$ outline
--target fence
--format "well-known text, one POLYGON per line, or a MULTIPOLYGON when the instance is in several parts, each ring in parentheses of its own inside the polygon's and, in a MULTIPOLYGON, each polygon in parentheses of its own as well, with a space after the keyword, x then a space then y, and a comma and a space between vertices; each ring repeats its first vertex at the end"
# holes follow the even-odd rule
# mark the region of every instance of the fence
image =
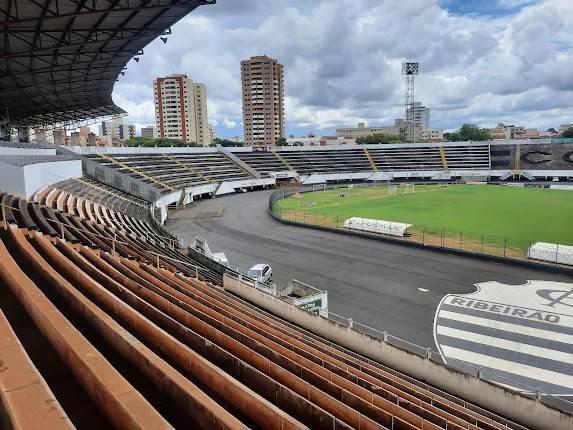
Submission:
MULTIPOLYGON (((460 231, 446 227, 434 227, 415 225, 408 229, 409 234, 403 237, 391 236, 380 233, 354 230, 344 226, 345 217, 333 216, 310 212, 303 209, 284 209, 277 205, 278 201, 286 197, 299 193, 313 192, 313 187, 305 187, 294 190, 280 190, 273 193, 269 200, 269 211, 276 217, 282 220, 302 225, 316 226, 335 231, 344 231, 363 236, 375 237, 395 242, 402 242, 445 251, 455 251, 473 255, 487 256, 511 262, 519 261, 532 263, 541 267, 548 267, 569 273, 573 272, 573 268, 560 263, 559 245, 555 249, 555 254, 551 261, 536 260, 529 257, 529 250, 536 241, 513 237, 460 231)), ((347 185, 329 186, 328 189, 346 188, 347 185)))
POLYGON ((568 412, 573 414, 573 402, 562 397, 558 397, 544 392, 538 387, 532 387, 505 377, 494 369, 480 366, 460 360, 444 356, 439 352, 429 347, 424 347, 392 335, 385 331, 379 330, 329 311, 328 318, 336 322, 359 332, 366 334, 393 346, 410 352, 425 358, 444 365, 449 368, 464 372, 474 377, 503 386, 508 390, 517 392, 527 397, 532 398, 554 407, 568 412))

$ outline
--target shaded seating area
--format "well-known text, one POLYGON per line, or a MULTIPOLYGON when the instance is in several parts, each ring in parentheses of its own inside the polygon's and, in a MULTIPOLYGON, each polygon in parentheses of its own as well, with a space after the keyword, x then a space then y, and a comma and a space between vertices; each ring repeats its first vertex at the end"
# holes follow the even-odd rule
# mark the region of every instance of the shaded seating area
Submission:
POLYGON ((252 177, 249 173, 244 171, 236 164, 220 153, 191 153, 187 154, 137 154, 92 155, 87 157, 94 161, 155 186, 162 188, 167 192, 191 187, 228 181, 244 180, 252 177))
POLYGON ((300 151, 284 151, 280 152, 281 157, 295 170, 300 174, 318 174, 341 173, 348 173, 366 171, 373 171, 372 167, 362 149, 351 149, 349 150, 326 150, 322 151, 318 150, 300 151))
POLYGON ((449 169, 475 169, 488 170, 490 165, 489 150, 490 152, 489 145, 469 145, 465 146, 445 146, 444 149, 449 169))
POLYGON ((368 150, 372 158, 379 170, 388 172, 397 171, 443 170, 443 165, 439 147, 435 146, 403 147, 386 147, 386 145, 378 145, 381 147, 368 150))
POLYGON ((236 153, 234 154, 260 173, 274 172, 290 170, 288 165, 287 165, 277 157, 276 153, 268 151, 270 152, 244 152, 236 153))

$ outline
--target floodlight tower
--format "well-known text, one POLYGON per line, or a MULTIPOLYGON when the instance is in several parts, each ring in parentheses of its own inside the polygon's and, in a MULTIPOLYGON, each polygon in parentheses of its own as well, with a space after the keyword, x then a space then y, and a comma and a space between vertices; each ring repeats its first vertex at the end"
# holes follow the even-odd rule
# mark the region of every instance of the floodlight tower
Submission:
POLYGON ((414 112, 415 80, 415 76, 418 75, 419 69, 419 63, 415 62, 406 62, 402 64, 402 74, 405 78, 406 88, 405 101, 405 105, 406 135, 408 134, 409 129, 411 130, 414 144, 416 139, 414 112), (411 119, 409 119, 408 111, 410 113, 411 119))

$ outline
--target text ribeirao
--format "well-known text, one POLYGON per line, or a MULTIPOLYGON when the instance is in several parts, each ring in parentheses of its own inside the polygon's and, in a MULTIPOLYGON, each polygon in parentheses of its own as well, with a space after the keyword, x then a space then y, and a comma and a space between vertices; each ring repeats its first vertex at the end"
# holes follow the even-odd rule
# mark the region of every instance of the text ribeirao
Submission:
POLYGON ((511 305, 491 303, 456 297, 450 300, 449 304, 485 311, 502 314, 523 318, 548 322, 553 323, 558 323, 561 318, 557 315, 540 311, 520 308, 511 305))

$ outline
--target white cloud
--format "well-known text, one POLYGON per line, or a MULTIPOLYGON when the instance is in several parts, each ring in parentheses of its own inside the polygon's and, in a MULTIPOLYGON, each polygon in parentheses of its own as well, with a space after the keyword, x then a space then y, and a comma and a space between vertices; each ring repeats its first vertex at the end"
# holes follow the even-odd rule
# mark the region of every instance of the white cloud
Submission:
POLYGON ((237 122, 227 119, 229 118, 224 118, 222 122, 225 128, 229 129, 233 129, 237 127, 237 122))
POLYGON ((142 124, 153 123, 152 78, 171 73, 185 73, 194 80, 208 84, 208 115, 223 137, 241 124, 240 61, 253 55, 266 54, 275 57, 285 65, 287 130, 328 130, 362 121, 374 124, 391 124, 394 118, 403 116, 403 85, 399 69, 402 60, 420 61, 421 73, 416 85, 417 99, 432 108, 432 126, 450 128, 471 121, 492 125, 505 119, 528 126, 555 127, 573 113, 573 49, 567 48, 573 46, 573 2, 568 0, 525 1, 521 0, 498 0, 501 7, 512 8, 529 5, 513 15, 497 17, 459 16, 450 14, 434 0, 315 0, 311 2, 296 0, 220 0, 217 5, 200 8, 173 27, 173 34, 166 45, 159 41, 146 48, 139 64, 130 63, 127 73, 115 88, 115 101, 128 111, 132 120, 142 124))

